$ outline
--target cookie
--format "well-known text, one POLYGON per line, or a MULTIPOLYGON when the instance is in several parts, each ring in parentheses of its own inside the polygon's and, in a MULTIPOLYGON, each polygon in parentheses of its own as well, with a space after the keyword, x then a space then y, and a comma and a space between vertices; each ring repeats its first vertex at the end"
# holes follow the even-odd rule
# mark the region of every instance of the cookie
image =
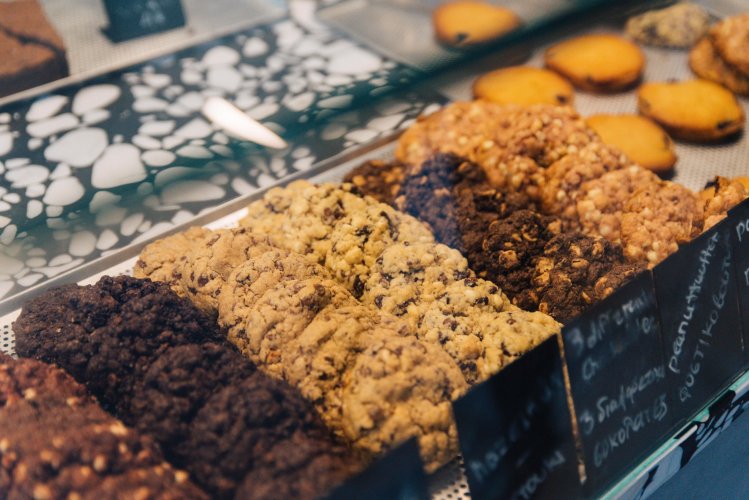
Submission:
POLYGON ((636 41, 643 44, 660 47, 687 48, 691 46, 706 33, 710 25, 710 14, 702 7, 696 4, 688 2, 680 2, 672 6, 662 9, 649 11, 631 18, 627 21, 625 29, 627 35, 636 41))
POLYGON ((636 165, 609 172, 596 179, 585 182, 580 188, 576 196, 576 212, 577 220, 580 230, 587 235, 603 237, 616 244, 621 244, 621 218, 624 207, 637 190, 650 188, 657 189, 661 184, 660 179, 652 172, 639 166, 636 165))
POLYGON ((713 82, 705 80, 690 80, 679 82, 647 82, 638 89, 638 108, 641 114, 652 119, 663 127, 675 138, 693 141, 713 141, 730 137, 743 129, 745 119, 743 110, 736 98, 730 91, 713 82))
POLYGON ((387 162, 378 160, 372 160, 364 163, 351 171, 344 176, 344 182, 352 184, 357 191, 362 194, 371 196, 383 203, 392 205, 399 192, 401 184, 405 175, 406 167, 402 164, 396 161, 387 162))
POLYGON ((539 310, 553 317, 559 322, 566 323, 573 319, 595 302, 603 299, 616 287, 620 286, 642 269, 639 265, 626 265, 621 249, 602 238, 592 238, 576 233, 567 233, 555 237, 545 247, 543 255, 536 263, 533 280, 534 291, 538 296, 539 310), (616 274, 615 282, 608 277, 611 272, 616 274))
POLYGON ((593 34, 576 37, 557 44, 547 49, 544 55, 545 66, 559 73, 570 81, 578 88, 593 92, 616 92, 631 87, 641 78, 645 63, 645 58, 640 48, 632 42, 620 36, 612 34, 593 34))
POLYGON ((182 498, 207 499, 207 495, 192 483, 187 473, 173 468, 166 462, 154 441, 125 426, 107 413, 88 395, 83 387, 57 367, 28 359, 16 360, 3 356, 0 360, 0 440, 3 458, 0 468, 0 490, 6 498, 101 498, 124 499, 138 496, 176 500, 182 498))
POLYGON ((357 298, 360 298, 369 275, 369 270, 384 249, 395 243, 412 244, 434 242, 434 236, 424 224, 411 216, 395 210, 385 204, 375 203, 338 221, 328 237, 332 243, 325 257, 325 266, 339 282, 343 283, 357 298))
POLYGON ((437 40, 447 46, 455 48, 467 48, 489 43, 520 26, 521 20, 514 12, 508 9, 482 1, 468 0, 452 0, 444 3, 435 9, 432 14, 432 20, 437 40))
POLYGON ((749 39, 749 13, 738 14, 724 19, 712 27, 709 32, 711 39, 721 58, 731 66, 749 78, 749 55, 747 52, 747 39, 749 39))
POLYGON ((586 123, 600 136, 603 142, 619 150, 636 163, 657 173, 664 174, 670 171, 676 163, 677 158, 672 141, 666 132, 650 120, 641 116, 624 114, 620 115, 611 115, 601 114, 591 116, 586 119, 586 123))
POLYGON ((348 184, 334 184, 330 183, 315 185, 307 181, 300 180, 294 182, 283 188, 275 188, 268 191, 262 199, 249 205, 247 215, 240 221, 240 225, 257 234, 270 235, 279 246, 310 257, 316 262, 323 263, 331 244, 329 237, 330 232, 337 222, 343 218, 376 202, 372 199, 367 200, 353 193, 354 187, 348 184))
POLYGON ((534 199, 538 199, 544 182, 543 170, 566 155, 592 142, 600 141, 592 130, 588 128, 576 112, 568 107, 542 105, 526 106, 501 105, 484 101, 475 101, 467 103, 454 103, 433 114, 419 120, 400 137, 396 153, 397 159, 411 166, 419 165, 438 152, 451 153, 479 164, 485 171, 491 185, 502 191, 523 193, 534 199))
POLYGON ((707 230, 725 218, 728 211, 749 197, 749 183, 744 182, 740 179, 729 179, 722 177, 717 177, 700 193, 700 197, 704 205, 704 230, 707 230))
POLYGON ((549 166, 544 172, 545 179, 542 186, 540 196, 540 206, 545 213, 558 215, 574 226, 576 217, 575 202, 580 186, 587 181, 598 178, 608 172, 618 170, 631 165, 631 161, 620 151, 604 144, 599 139, 571 152, 549 166))
POLYGON ((95 285, 83 287, 72 285, 43 294, 25 307, 14 326, 19 354, 45 359, 59 364, 87 386, 96 397, 123 421, 156 440, 172 463, 185 468, 208 493, 216 497, 232 497, 250 471, 272 468, 291 457, 300 466, 278 476, 309 497, 318 497, 361 467, 347 449, 334 440, 310 404, 293 388, 260 372, 223 339, 216 325, 207 316, 169 289, 167 284, 121 276, 116 278, 104 277, 95 285), (304 464, 314 464, 321 454, 327 457, 328 470, 314 470, 317 481, 310 478, 304 464), (289 439, 298 450, 292 455, 277 456, 276 452, 283 447, 289 439))
POLYGON ((182 276, 179 269, 183 262, 187 260, 191 249, 211 235, 210 231, 201 227, 192 227, 185 231, 159 240, 145 247, 134 267, 133 272, 134 276, 140 278, 148 277, 153 280, 168 283, 181 296, 186 296, 187 292, 182 283, 182 276))
POLYGON ((742 73, 725 62, 714 47, 711 38, 705 37, 698 42, 691 50, 689 56, 689 64, 691 69, 698 77, 718 83, 724 86, 735 93, 742 95, 749 95, 749 76, 742 73))
POLYGON ((621 223, 622 244, 625 257, 631 262, 640 262, 652 267, 678 249, 678 245, 688 242, 702 231, 703 221, 703 208, 698 196, 686 188, 676 183, 663 181, 659 184, 650 184, 637 190, 625 204, 622 212, 621 223))
POLYGON ((473 94, 475 98, 503 104, 533 105, 531 104, 572 105, 574 98, 574 90, 571 84, 557 74, 547 70, 525 66, 516 66, 495 70, 480 77, 473 83, 473 94))

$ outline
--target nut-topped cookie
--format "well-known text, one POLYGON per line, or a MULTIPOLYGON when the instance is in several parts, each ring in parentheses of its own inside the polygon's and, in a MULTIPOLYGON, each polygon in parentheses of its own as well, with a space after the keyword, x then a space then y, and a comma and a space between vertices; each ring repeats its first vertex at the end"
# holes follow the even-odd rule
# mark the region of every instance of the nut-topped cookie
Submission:
POLYGON ((701 200, 704 204, 704 230, 707 230, 725 218, 728 211, 749 197, 749 187, 739 179, 729 179, 719 176, 706 186, 704 190, 700 192, 700 196, 701 200))
POLYGON ((747 40, 749 40, 749 13, 744 13, 739 15, 728 17, 717 23, 710 29, 709 34, 715 47, 724 61, 745 75, 749 77, 749 54, 747 51, 747 40))
POLYGON ((704 37, 691 50, 689 56, 689 64, 691 69, 698 77, 718 83, 723 85, 735 93, 742 95, 749 95, 749 76, 739 71, 727 63, 720 55, 716 49, 710 37, 704 37))

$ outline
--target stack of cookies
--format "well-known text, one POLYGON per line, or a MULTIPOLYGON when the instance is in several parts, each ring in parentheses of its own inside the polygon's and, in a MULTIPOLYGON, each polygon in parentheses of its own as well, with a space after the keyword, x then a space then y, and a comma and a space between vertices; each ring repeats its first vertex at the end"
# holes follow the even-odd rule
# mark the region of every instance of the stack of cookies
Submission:
MULTIPOLYGON (((168 462, 189 472, 197 483, 214 498, 318 497, 359 469, 359 460, 328 431, 310 403, 288 384, 261 373, 220 336, 216 323, 163 284, 128 277, 106 278, 91 286, 70 285, 55 289, 27 303, 14 326, 18 355, 58 364, 86 387, 108 411, 159 444, 168 462)), ((94 471, 102 461, 104 468, 115 455, 103 454, 102 458, 94 458, 94 471)), ((120 425, 115 435, 124 435, 126 429, 120 425)), ((58 452, 50 451, 52 464, 58 452)))
POLYGON ((707 35, 700 40, 691 50, 689 60, 690 66, 695 73, 702 78, 716 82, 726 87, 737 94, 749 96, 749 14, 743 14, 724 19, 711 27, 707 35))

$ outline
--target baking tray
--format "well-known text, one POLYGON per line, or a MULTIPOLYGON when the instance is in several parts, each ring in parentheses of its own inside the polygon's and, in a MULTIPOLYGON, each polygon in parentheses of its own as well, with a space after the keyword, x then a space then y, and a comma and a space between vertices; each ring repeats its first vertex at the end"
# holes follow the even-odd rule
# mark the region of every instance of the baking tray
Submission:
MULTIPOLYGON (((611 488, 604 496, 608 498, 643 498, 651 495, 735 420, 749 405, 749 374, 745 374, 656 451, 611 488)), ((262 196, 266 190, 298 178, 306 178, 318 182, 340 180, 347 171, 368 159, 392 157, 394 146, 392 138, 315 165, 308 170, 265 185, 248 196, 233 200, 151 239, 195 225, 206 225, 214 228, 232 226, 244 213, 243 206, 262 196)), ((731 176, 749 172, 746 160, 749 156, 749 144, 746 135, 732 144, 717 146, 701 146, 678 143, 677 149, 680 159, 674 179, 693 189, 699 189, 717 173, 731 176)), ((70 282, 88 283, 94 281, 102 274, 117 274, 129 272, 139 251, 150 240, 143 240, 61 275, 55 279, 29 291, 28 296, 34 295, 51 285, 70 282)), ((646 81, 689 77, 685 52, 646 48, 645 52, 649 62, 645 76, 646 81)), ((466 479, 462 471, 460 461, 456 460, 429 478, 433 498, 446 499, 469 498, 466 479)), ((599 112, 635 112, 634 94, 630 93, 603 97, 582 93, 576 95, 576 107, 584 115, 599 112)), ((12 353, 14 348, 13 337, 10 325, 18 314, 19 300, 0 302, 0 349, 12 353)), ((464 76, 457 81, 437 83, 454 98, 468 98, 471 79, 464 76)), ((529 64, 540 64, 540 48, 529 60, 529 64)), ((598 26, 591 31, 615 29, 615 26, 598 26)), ((742 103, 749 113, 745 99, 742 103)))
MULTIPOLYGON (((749 373, 745 373, 700 413, 684 426, 657 450, 603 494, 601 498, 620 499, 646 498, 657 492, 657 488, 666 482, 685 466, 716 437, 733 423, 749 406, 749 373)), ((183 230, 195 225, 201 225, 213 229, 232 227, 246 214, 246 205, 262 197, 267 190, 303 178, 316 182, 339 182, 346 173, 368 159, 392 159, 395 145, 392 138, 380 145, 374 144, 364 151, 342 156, 321 164, 312 169, 276 182, 246 197, 223 205, 208 215, 194 219, 175 228, 167 234, 183 230)), ((151 240, 133 244, 114 254, 72 271, 57 281, 64 283, 92 284, 104 275, 130 274, 139 252, 151 240)), ((433 500, 458 500, 471 498, 461 458, 459 457, 429 477, 429 489, 433 500)), ((15 343, 11 324, 21 312, 19 308, 8 310, 8 302, 0 304, 0 351, 14 355, 15 343)), ((41 289, 33 291, 39 293, 41 289)))

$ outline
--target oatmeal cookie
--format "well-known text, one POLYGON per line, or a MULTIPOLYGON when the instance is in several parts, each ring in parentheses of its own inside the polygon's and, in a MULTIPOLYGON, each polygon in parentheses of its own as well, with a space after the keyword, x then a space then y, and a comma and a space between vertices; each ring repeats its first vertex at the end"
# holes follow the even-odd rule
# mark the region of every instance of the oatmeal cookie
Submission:
POLYGON ((749 197, 749 187, 740 181, 735 179, 732 180, 719 176, 706 187, 700 194, 701 201, 704 203, 704 225, 703 229, 707 230, 725 218, 728 211, 749 197))
POLYGON ((406 166, 396 161, 389 162, 377 160, 372 160, 364 163, 346 174, 343 182, 352 184, 359 193, 371 196, 381 202, 392 205, 400 190, 401 185, 406 173, 406 166))
POLYGON ((133 275, 137 278, 149 278, 153 280, 168 283, 179 296, 186 296, 187 292, 182 283, 181 268, 188 259, 188 255, 193 248, 199 246, 213 233, 209 230, 201 227, 192 227, 185 231, 160 239, 144 248, 139 257, 133 269, 133 275))
POLYGON ((317 185, 301 180, 293 182, 284 188, 275 188, 268 191, 262 199, 251 204, 248 208, 248 214, 240 221, 240 225, 257 234, 270 235, 278 245, 304 255, 309 255, 315 262, 322 263, 332 243, 329 238, 332 228, 342 219, 348 215, 364 209, 375 202, 372 198, 363 198, 352 193, 353 186, 348 184, 335 184, 329 183, 317 185))
POLYGON ((631 18, 627 21, 625 30, 628 35, 638 42, 648 45, 662 47, 687 48, 691 46, 706 33, 710 25, 710 14, 702 7, 692 2, 680 2, 667 8, 649 11, 631 18))
POLYGON ((209 498, 191 482, 187 473, 174 469, 166 462, 157 446, 150 438, 140 435, 103 411, 81 386, 59 368, 33 360, 15 360, 3 355, 0 359, 0 437, 3 459, 0 465, 0 491, 9 498, 101 498, 124 499, 139 496, 169 500, 185 498, 204 499, 209 498))
POLYGON ((691 69, 698 77, 718 83, 723 85, 732 91, 740 95, 749 96, 749 76, 737 70, 724 61, 715 48, 710 37, 705 37, 696 44, 689 53, 689 64, 691 69))
POLYGON ((715 25, 710 29, 709 34, 715 47, 723 60, 740 72, 749 77, 749 54, 746 49, 747 38, 749 40, 749 13, 744 13, 739 15, 729 17, 724 19, 715 25))
POLYGON ((622 243, 625 256, 629 261, 644 263, 652 267, 678 249, 679 244, 688 242, 702 231, 704 210, 698 196, 683 186, 672 182, 665 182, 641 187, 635 192, 625 205, 622 213, 621 224, 622 243))
POLYGON ((434 242, 434 236, 424 224, 411 216, 395 210, 388 205, 377 203, 368 206, 364 209, 353 213, 339 220, 328 237, 332 243, 325 257, 325 265, 339 282, 344 284, 357 298, 361 296, 372 266, 384 249, 396 243, 410 244, 434 242))
POLYGON ((599 177, 608 172, 620 169, 632 164, 626 156, 617 150, 597 140, 567 155, 547 168, 545 172, 545 179, 541 192, 541 206, 544 212, 560 216, 568 221, 573 221, 575 217, 575 199, 580 186, 585 182, 599 177))
POLYGON ((559 159, 591 142, 600 140, 572 108, 558 106, 538 105, 526 107, 496 104, 484 101, 475 101, 452 104, 435 113, 420 119, 401 136, 396 153, 397 158, 410 166, 419 165, 438 152, 451 153, 477 163, 485 170, 492 186, 505 191, 521 191, 536 199, 543 184, 543 170, 559 159))
POLYGON ((635 165, 625 168, 609 172, 596 179, 583 183, 576 195, 576 210, 577 220, 582 232, 588 235, 603 237, 616 244, 621 244, 621 221, 623 208, 637 190, 651 186, 655 189, 663 183, 653 172, 635 165))

